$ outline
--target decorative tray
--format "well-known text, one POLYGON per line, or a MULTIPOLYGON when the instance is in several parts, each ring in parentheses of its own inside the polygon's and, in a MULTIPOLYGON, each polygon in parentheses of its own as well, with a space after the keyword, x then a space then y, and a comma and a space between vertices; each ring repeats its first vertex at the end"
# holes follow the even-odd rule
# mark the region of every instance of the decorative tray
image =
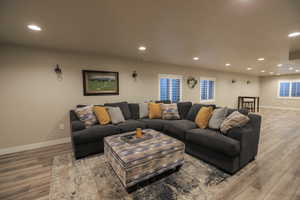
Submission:
POLYGON ((123 140, 123 141, 131 144, 135 144, 148 140, 153 138, 153 136, 152 135, 145 132, 142 132, 142 136, 141 138, 137 138, 135 134, 135 132, 133 133, 128 135, 122 136, 121 135, 121 140, 123 140))

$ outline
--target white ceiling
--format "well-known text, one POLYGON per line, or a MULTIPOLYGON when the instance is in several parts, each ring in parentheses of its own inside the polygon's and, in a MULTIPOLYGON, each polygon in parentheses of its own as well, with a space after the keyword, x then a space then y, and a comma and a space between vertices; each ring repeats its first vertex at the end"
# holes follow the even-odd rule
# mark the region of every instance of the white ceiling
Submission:
POLYGON ((300 48, 300 38, 288 38, 287 35, 292 32, 300 31, 300 0, 166 0, 155 1, 147 0, 50 0, 46 1, 38 0, 0 0, 0 42, 44 47, 119 56, 155 62, 167 63, 188 66, 203 67, 212 69, 246 73, 257 75, 267 75, 272 71, 276 73, 296 73, 287 69, 290 65, 300 69, 300 62, 289 61, 289 52, 300 48), (33 23, 39 25, 44 29, 40 32, 29 31, 26 26, 33 23), (139 45, 144 45, 148 48, 144 53, 137 51, 139 45), (260 57, 264 57, 266 61, 260 62, 256 61, 260 57), (278 63, 286 64, 280 68, 276 67, 278 63), (231 67, 225 67, 225 63, 231 63, 231 67), (246 67, 252 67, 253 71, 247 71, 246 67), (199 57, 198 61, 192 60, 195 56, 199 57), (261 73, 261 69, 267 72, 261 73))

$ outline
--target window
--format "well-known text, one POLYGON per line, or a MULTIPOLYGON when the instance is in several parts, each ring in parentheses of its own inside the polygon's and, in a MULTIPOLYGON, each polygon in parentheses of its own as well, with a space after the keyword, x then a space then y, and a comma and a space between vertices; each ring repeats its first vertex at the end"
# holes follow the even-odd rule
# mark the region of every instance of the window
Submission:
POLYGON ((291 96, 294 97, 300 97, 300 81, 298 82, 292 82, 291 91, 291 96))
POLYGON ((159 76, 159 94, 160 100, 170 100, 173 102, 177 102, 181 100, 182 94, 182 76, 175 75, 161 74, 159 76))
POLYGON ((206 78, 202 77, 204 78, 200 78, 200 101, 214 101, 215 99, 215 78, 206 78))
POLYGON ((296 81, 292 80, 294 81, 279 81, 278 96, 278 97, 283 98, 293 98, 300 97, 300 80, 296 81))

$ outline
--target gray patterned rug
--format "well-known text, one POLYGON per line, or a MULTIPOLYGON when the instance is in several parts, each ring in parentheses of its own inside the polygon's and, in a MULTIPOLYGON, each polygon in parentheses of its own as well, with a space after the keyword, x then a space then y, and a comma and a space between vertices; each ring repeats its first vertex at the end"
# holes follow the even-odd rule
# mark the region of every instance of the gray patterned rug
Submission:
POLYGON ((53 159, 52 176, 49 199, 52 200, 114 200, 118 199, 131 200, 171 200, 175 199, 190 200, 206 200, 213 199, 214 195, 214 188, 228 177, 229 175, 189 155, 185 154, 185 163, 180 170, 172 173, 149 183, 138 186, 136 190, 130 193, 126 191, 108 163, 106 163, 103 155, 99 155, 75 161, 72 154, 67 154, 63 155, 57 156, 53 159))

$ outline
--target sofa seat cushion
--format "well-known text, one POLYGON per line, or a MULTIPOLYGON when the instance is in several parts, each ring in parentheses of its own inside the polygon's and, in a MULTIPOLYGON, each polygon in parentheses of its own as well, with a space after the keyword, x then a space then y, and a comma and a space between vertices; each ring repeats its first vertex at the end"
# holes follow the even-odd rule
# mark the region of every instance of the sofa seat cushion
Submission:
POLYGON ((158 131, 162 131, 165 125, 171 122, 170 121, 170 120, 154 119, 141 119, 140 121, 146 124, 147 126, 147 128, 153 129, 158 131))
POLYGON ((126 121, 117 125, 117 126, 121 132, 121 133, 126 132, 133 131, 137 129, 135 128, 142 128, 142 129, 146 128, 146 124, 140 121, 136 120, 126 120, 126 121))
POLYGON ((120 132, 118 127, 113 125, 108 124, 110 125, 95 125, 89 128, 71 133, 73 134, 73 142, 76 144, 81 144, 92 143, 98 140, 102 140, 104 137, 116 134, 120 132))
POLYGON ((238 155, 240 152, 240 142, 236 140, 229 137, 225 136, 218 132, 213 130, 207 129, 203 129, 197 128, 199 129, 194 129, 186 131, 186 142, 205 147, 214 151, 217 152, 221 153, 230 157, 234 157, 238 155))
POLYGON ((164 128, 163 132, 178 139, 183 140, 185 139, 185 132, 188 130, 197 128, 197 127, 196 123, 189 120, 173 120, 175 121, 171 121, 164 126, 164 128))

